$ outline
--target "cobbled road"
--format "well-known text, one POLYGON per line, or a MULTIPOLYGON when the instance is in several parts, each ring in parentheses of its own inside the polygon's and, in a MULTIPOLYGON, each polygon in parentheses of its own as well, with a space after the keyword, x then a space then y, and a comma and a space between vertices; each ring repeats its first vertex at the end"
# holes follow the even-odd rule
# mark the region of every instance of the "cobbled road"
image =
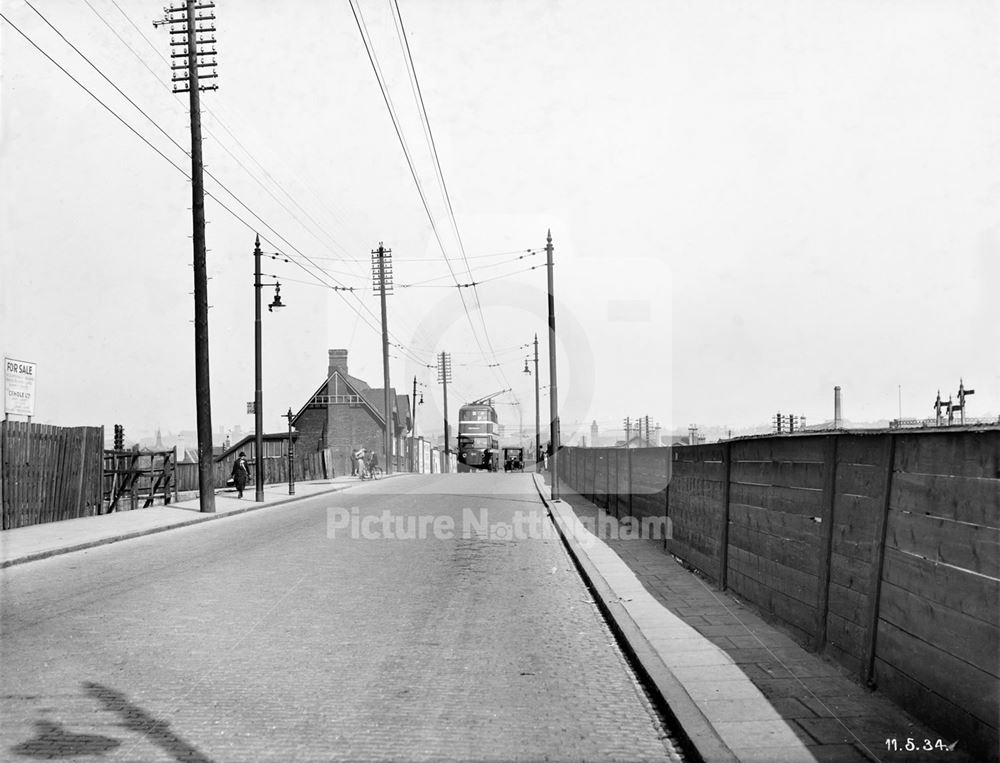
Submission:
POLYGON ((666 731, 628 665, 551 526, 528 475, 403 475, 239 516, 3 569, 0 641, 0 760, 71 759, 75 761, 594 760, 650 761, 679 760, 666 731))

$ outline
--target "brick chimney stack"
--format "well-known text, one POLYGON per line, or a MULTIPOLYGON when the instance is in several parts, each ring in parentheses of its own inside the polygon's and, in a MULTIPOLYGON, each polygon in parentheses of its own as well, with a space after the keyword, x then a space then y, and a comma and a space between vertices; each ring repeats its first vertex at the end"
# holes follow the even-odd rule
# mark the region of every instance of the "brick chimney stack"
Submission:
POLYGON ((328 376, 332 375, 335 370, 339 370, 342 375, 348 375, 348 367, 347 362, 348 350, 344 349, 329 349, 329 361, 328 376))

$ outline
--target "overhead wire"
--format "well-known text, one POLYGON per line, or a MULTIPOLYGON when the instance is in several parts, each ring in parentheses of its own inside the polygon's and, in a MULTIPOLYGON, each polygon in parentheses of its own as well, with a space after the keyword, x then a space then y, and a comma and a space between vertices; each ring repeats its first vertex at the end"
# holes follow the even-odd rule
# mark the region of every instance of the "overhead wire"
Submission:
MULTIPOLYGON (((8 17, 0 10, 0 17, 50 62, 144 143, 185 177, 186 180, 191 181, 191 175, 181 167, 131 125, 112 108, 57 61, 8 17)), ((142 114, 162 131, 176 146, 181 147, 157 123, 107 78, 99 68, 61 34, 58 29, 32 6, 33 10, 69 45, 142 114)), ((213 176, 214 180, 231 196, 271 231, 308 261, 309 257, 303 254, 261 218, 230 190, 213 176)), ((256 228, 248 222, 214 194, 206 190, 205 195, 215 201, 226 211, 250 230, 256 232, 256 228)), ((333 288, 300 262, 286 253, 282 253, 291 263, 296 265, 322 285, 333 288)), ((365 319, 365 323, 374 331, 379 332, 379 327, 365 319)), ((261 238, 276 249, 281 248, 265 236, 261 238)), ((321 272, 326 272, 315 263, 310 263, 321 272)), ((345 299, 340 290, 334 290, 340 298, 345 299)), ((329 277, 333 281, 343 287, 336 279, 329 277)), ((413 354, 413 360, 422 360, 413 354)))
MULTIPOLYGON (((394 9, 393 19, 398 22, 399 36, 404 49, 408 72, 411 75, 422 123, 425 127, 434 164, 447 206, 449 216, 472 287, 477 309, 486 340, 491 352, 495 355, 478 292, 475 288, 475 281, 460 232, 449 192, 440 163, 440 159, 423 96, 401 14, 397 0, 391 0, 391 10, 394 9)), ((511 386, 501 369, 500 375, 507 387, 511 386)))
MULTIPOLYGON (((245 146, 216 112, 205 105, 204 110, 212 116, 218 124, 232 139, 270 182, 321 231, 335 247, 347 253, 347 249, 318 222, 272 175, 245 146)), ((142 57, 122 39, 104 17, 93 6, 88 0, 84 0, 97 17, 115 34, 140 62, 169 93, 176 95, 148 65, 142 57)), ((124 9, 114 0, 110 0, 119 12, 168 68, 170 63, 124 9)), ((224 144, 209 128, 205 127, 204 131, 214 138, 217 142, 249 176, 274 198, 269 190, 224 144)), ((308 229, 297 217, 283 206, 304 228, 308 229)), ((313 196, 318 200, 317 195, 313 190, 313 196)))
MULTIPOLYGON (((360 6, 356 7, 355 0, 348 0, 364 45, 398 139, 403 150, 405 158, 430 224, 432 230, 449 270, 457 282, 454 272, 428 201, 418 175, 395 110, 374 51, 374 47, 370 39, 360 6)), ((482 345, 478 333, 472 323, 472 317, 461 290, 459 294, 463 309, 477 344, 482 351, 482 345)))
MULTIPOLYGON (((61 31, 52 24, 29 0, 25 0, 25 4, 37 15, 100 76, 124 98, 176 147, 187 156, 191 156, 189 152, 169 134, 166 130, 119 87, 85 54, 63 35, 61 31)), ((204 168, 204 173, 214 181, 248 212, 301 256, 308 261, 309 259, 258 215, 210 171, 204 168)), ((320 272, 326 272, 318 266, 312 263, 320 272)))

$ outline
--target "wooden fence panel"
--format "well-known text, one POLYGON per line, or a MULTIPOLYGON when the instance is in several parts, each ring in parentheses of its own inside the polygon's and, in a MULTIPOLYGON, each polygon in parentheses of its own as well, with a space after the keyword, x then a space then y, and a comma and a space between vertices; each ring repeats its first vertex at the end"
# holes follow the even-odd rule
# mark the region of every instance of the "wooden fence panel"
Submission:
POLYGON ((594 474, 593 503, 603 509, 607 509, 607 475, 608 453, 606 449, 596 448, 591 448, 592 456, 594 460, 594 474))
POLYGON ((68 428, 22 422, 4 421, 0 425, 0 469, 3 473, 2 514, 2 528, 7 529, 98 514, 101 509, 101 479, 103 444, 103 427, 82 427, 68 428))
POLYGON ((863 675, 866 666, 871 624, 873 565, 877 564, 876 548, 881 542, 881 522, 889 473, 890 435, 844 435, 838 437, 834 493, 832 538, 829 567, 829 598, 825 637, 826 653, 857 675, 863 675))
POLYGON ((723 461, 723 447, 715 445, 676 447, 672 449, 672 475, 670 481, 670 514, 672 537, 667 542, 667 550, 717 581, 721 531, 724 509, 723 502, 725 491, 725 465, 723 461))
POLYGON ((945 727, 978 754, 996 754, 1000 709, 1000 627, 997 616, 1000 593, 1000 430, 897 435, 893 478, 889 499, 875 656, 875 680, 880 689, 897 700, 916 704, 912 711, 934 726, 945 727))
POLYGON ((666 491, 670 478, 669 448, 636 448, 631 451, 632 466, 631 499, 631 514, 637 518, 648 517, 661 517, 665 516, 666 491))
POLYGON ((817 610, 825 593, 824 537, 820 532, 823 520, 828 471, 834 464, 825 462, 828 457, 826 437, 775 437, 731 442, 727 583, 732 589, 758 606, 770 611, 803 641, 813 644, 817 639, 816 626, 825 615, 817 610))

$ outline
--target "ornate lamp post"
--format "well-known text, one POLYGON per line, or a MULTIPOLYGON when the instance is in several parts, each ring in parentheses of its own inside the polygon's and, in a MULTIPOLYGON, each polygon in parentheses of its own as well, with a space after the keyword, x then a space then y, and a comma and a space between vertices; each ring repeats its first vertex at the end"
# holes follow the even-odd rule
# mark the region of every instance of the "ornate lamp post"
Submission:
POLYGON ((261 312, 261 287, 266 286, 275 286, 275 297, 268 307, 269 312, 285 306, 280 298, 280 283, 268 284, 261 283, 261 248, 258 234, 255 243, 254 255, 255 265, 255 395, 254 403, 255 425, 254 477, 255 481, 255 501, 260 502, 264 500, 263 490, 264 484, 263 461, 263 420, 262 389, 262 335, 261 312))

